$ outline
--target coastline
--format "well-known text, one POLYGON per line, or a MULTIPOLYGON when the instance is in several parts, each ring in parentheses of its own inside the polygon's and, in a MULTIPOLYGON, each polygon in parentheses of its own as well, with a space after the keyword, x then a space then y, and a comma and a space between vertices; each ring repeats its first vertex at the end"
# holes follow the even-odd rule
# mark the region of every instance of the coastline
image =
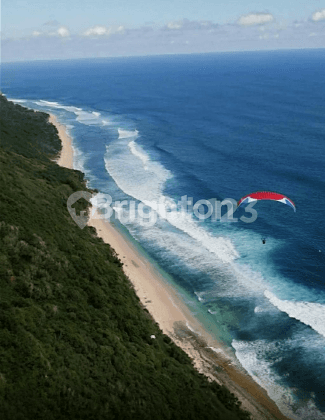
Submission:
POLYGON ((56 162, 59 165, 65 167, 69 169, 73 169, 73 153, 74 155, 72 144, 72 138, 68 135, 66 127, 60 124, 57 119, 55 115, 51 114, 50 113, 49 122, 57 128, 59 137, 60 137, 62 143, 62 147, 60 155, 56 162))
MULTIPOLYGON (((141 253, 132 243, 109 222, 98 217, 98 212, 89 219, 88 225, 95 228, 98 236, 111 246, 124 264, 123 268, 142 304, 146 308, 162 330, 167 335, 188 354, 197 370, 207 376, 209 380, 225 385, 242 403, 242 408, 250 412, 253 420, 278 419, 289 420, 280 411, 274 402, 270 399, 265 390, 261 387, 244 371, 234 366, 224 350, 222 345, 215 340, 192 315, 190 311, 178 296, 174 289, 167 283, 163 276, 141 253)), ((51 114, 49 120, 57 128, 62 144, 61 154, 55 163, 73 170, 73 151, 72 140, 68 134, 66 128, 58 122, 56 117, 51 114)))

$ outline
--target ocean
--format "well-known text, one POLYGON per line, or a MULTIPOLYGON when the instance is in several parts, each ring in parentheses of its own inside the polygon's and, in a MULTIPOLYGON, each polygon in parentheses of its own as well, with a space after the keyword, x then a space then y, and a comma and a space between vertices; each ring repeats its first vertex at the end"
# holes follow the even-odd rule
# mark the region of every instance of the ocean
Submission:
POLYGON ((60 122, 66 125, 74 140, 74 166, 85 173, 90 186, 111 197, 115 211, 124 218, 114 223, 133 237, 136 242, 170 277, 183 300, 212 335, 225 344, 237 365, 244 368, 268 393, 283 413, 293 419, 325 419, 325 220, 323 214, 325 202, 325 49, 157 56, 34 62, 1 64, 2 91, 9 98, 24 106, 55 114, 60 122), (220 217, 208 216, 209 204, 184 209, 178 203, 184 196, 194 204, 201 200, 210 200, 212 206, 228 198, 237 201, 246 194, 260 190, 275 191, 286 195, 296 204, 296 211, 282 203, 266 201, 256 203, 257 219, 247 224, 240 217, 250 217, 244 206, 226 215, 224 206, 220 217), (125 203, 123 212, 116 201, 134 202, 134 208, 125 203), (206 217, 199 217, 204 208, 206 217))

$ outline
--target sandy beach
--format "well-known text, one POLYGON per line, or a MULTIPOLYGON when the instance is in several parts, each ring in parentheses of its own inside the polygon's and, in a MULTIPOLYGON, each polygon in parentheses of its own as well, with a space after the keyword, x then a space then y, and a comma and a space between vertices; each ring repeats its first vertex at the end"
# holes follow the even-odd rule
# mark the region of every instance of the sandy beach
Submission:
POLYGON ((73 155, 72 140, 68 134, 67 135, 67 130, 65 126, 61 125, 57 120, 56 116, 52 114, 50 114, 49 122, 55 126, 57 128, 59 136, 61 140, 62 144, 62 148, 60 156, 56 162, 57 163, 61 166, 71 169, 73 169, 73 155))
MULTIPOLYGON (((137 247, 114 227, 112 223, 100 218, 96 211, 95 216, 90 217, 89 225, 96 228, 97 234, 114 249, 123 263, 124 272, 130 280, 142 304, 150 313, 162 330, 166 334, 189 355, 197 369, 211 380, 225 385, 229 390, 235 394, 242 403, 242 407, 250 412, 253 420, 278 419, 288 419, 279 410, 276 405, 268 396, 265 390, 256 383, 244 370, 234 365, 223 346, 214 339, 193 316, 190 311, 178 296, 172 286, 168 284, 166 280, 158 269, 142 255, 137 247)), ((51 115, 49 121, 57 127, 62 143, 62 150, 57 163, 62 166, 73 169, 73 152, 72 141, 63 125, 59 124, 55 116, 51 115)))

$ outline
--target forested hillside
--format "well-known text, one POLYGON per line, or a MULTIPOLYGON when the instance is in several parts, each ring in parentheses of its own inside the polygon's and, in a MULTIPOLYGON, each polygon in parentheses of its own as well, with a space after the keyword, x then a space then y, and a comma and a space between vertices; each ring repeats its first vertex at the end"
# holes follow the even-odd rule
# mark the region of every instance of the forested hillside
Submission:
MULTIPOLYGON (((121 262, 110 247, 97 237, 93 228, 87 227, 82 230, 71 219, 66 206, 67 199, 74 191, 86 190, 82 172, 62 168, 52 161, 60 150, 61 144, 55 127, 49 124, 47 114, 31 111, 9 102, 1 94, 0 196, 0 420, 44 419, 49 420, 100 419, 249 419, 249 415, 241 410, 236 398, 224 387, 211 383, 194 369, 188 356, 164 335, 141 304, 123 270, 121 262), (157 339, 149 338, 153 333, 157 339)), ((86 204, 80 201, 76 205, 77 212, 85 208, 86 204)))

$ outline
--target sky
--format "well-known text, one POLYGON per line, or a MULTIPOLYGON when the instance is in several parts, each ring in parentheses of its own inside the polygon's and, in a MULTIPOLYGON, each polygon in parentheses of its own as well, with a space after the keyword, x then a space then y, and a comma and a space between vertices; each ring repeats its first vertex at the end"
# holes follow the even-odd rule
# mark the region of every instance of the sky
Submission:
POLYGON ((257 1, 245 0, 203 0, 196 2, 189 0, 117 0, 113 2, 106 0, 27 0, 2 0, 1 33, 1 62, 41 60, 162 54, 196 53, 230 51, 292 49, 301 48, 325 48, 325 0, 261 0, 257 1))

